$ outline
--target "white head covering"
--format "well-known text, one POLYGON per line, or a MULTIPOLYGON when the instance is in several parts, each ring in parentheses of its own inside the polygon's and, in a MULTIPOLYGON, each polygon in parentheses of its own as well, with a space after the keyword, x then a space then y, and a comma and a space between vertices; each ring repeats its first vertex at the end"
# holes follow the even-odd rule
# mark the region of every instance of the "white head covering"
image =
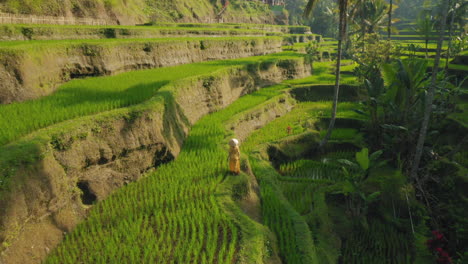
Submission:
POLYGON ((234 138, 230 140, 229 143, 230 146, 234 147, 239 145, 239 140, 238 140, 234 138))

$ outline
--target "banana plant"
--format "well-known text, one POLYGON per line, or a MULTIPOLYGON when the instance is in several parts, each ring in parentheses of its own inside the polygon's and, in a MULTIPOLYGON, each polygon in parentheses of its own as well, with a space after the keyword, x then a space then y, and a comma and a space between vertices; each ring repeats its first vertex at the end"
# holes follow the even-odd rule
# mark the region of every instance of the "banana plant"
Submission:
POLYGON ((423 110, 424 98, 429 81, 426 72, 428 65, 427 60, 419 59, 409 59, 405 60, 399 60, 393 64, 387 64, 383 66, 383 79, 387 88, 383 99, 385 103, 384 102, 386 116, 385 120, 394 124, 398 124, 407 127, 409 122, 413 121, 420 122, 418 118, 423 110), (417 120, 411 120, 415 118, 417 120))
POLYGON ((379 198, 381 192, 377 191, 369 194, 364 191, 364 182, 369 176, 371 170, 383 166, 387 161, 378 161, 383 152, 382 150, 376 151, 369 155, 369 150, 364 147, 361 151, 357 152, 353 161, 346 159, 339 159, 338 162, 342 165, 342 169, 344 173, 345 179, 342 190, 338 192, 343 194, 348 197, 347 202, 347 207, 354 217, 362 217, 367 215, 368 206, 379 198))

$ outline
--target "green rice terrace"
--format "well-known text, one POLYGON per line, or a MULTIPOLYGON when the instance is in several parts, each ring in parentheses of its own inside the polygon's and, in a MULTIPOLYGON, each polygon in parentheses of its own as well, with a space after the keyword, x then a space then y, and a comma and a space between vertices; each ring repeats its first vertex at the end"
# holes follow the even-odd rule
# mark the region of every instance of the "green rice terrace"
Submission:
POLYGON ((106 264, 110 263, 227 264, 468 264, 468 70, 466 2, 461 0, 360 0, 295 0, 105 1, 92 0, 28 1, 5 0, 0 2, 0 264, 106 264))

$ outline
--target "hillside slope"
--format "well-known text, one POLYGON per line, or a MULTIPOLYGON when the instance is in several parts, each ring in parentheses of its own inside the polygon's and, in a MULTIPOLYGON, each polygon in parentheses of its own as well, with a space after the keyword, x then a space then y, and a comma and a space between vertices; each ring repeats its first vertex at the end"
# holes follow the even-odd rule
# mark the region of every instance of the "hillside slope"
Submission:
MULTIPOLYGON (((62 16, 72 18, 96 18, 109 20, 110 23, 126 25, 150 22, 207 22, 216 18, 216 14, 222 9, 224 0, 200 0, 196 1, 186 0, 179 0, 175 1, 169 0, 28 0, 24 1, 20 0, 2 0, 0 3, 0 13, 6 13, 47 16, 62 16)), ((268 6, 260 3, 242 0, 233 0, 224 17, 224 22, 274 23, 274 17, 268 6)))

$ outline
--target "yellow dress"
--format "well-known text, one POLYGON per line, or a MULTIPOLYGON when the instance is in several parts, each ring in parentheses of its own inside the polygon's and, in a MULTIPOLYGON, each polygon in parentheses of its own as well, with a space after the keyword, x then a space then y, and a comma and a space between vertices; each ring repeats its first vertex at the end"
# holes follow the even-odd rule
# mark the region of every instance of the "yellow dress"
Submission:
POLYGON ((240 151, 238 146, 234 146, 233 148, 231 145, 229 152, 229 163, 230 171, 236 174, 239 174, 240 172, 240 151))

